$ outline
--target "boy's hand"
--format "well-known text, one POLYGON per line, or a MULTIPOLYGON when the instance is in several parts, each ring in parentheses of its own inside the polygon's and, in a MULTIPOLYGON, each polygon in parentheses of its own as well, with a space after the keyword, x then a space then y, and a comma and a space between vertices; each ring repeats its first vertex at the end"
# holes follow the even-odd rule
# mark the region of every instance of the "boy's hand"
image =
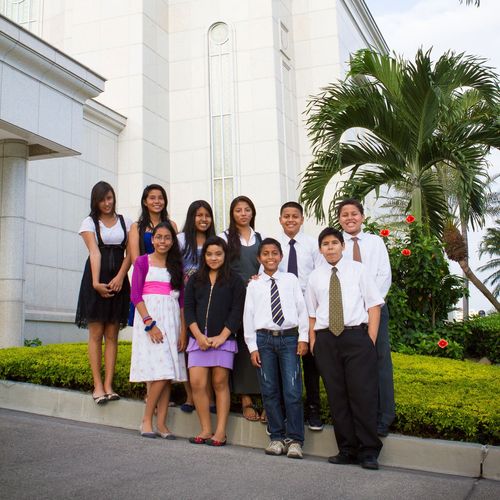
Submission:
POLYGON ((306 355, 308 351, 308 344, 307 342, 299 341, 298 344, 297 351, 297 355, 302 356, 306 355))
POLYGON ((260 355, 258 350, 251 352, 251 362, 254 367, 259 368, 261 367, 261 362, 260 355))
POLYGON ((314 357, 314 348, 316 340, 316 336, 314 330, 313 333, 310 332, 309 337, 309 348, 312 356, 313 355, 314 357))

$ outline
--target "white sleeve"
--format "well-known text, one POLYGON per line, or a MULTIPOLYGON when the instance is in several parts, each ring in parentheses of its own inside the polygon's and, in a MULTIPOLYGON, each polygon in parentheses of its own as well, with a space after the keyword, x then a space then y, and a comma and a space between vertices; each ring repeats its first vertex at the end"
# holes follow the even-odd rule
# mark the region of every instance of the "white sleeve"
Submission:
POLYGON ((221 238, 222 238, 227 244, 228 240, 227 236, 226 231, 224 231, 217 235, 221 238))
POLYGON ((185 247, 185 233, 183 232, 177 234, 177 237, 180 251, 183 252, 185 247))
POLYGON ((318 268, 319 267, 324 264, 325 264, 326 261, 323 255, 320 253, 319 248, 315 248, 314 255, 314 269, 318 268))
POLYGON ((311 279, 313 275, 312 274, 309 278, 306 288, 305 295, 305 302, 307 308, 308 316, 314 318, 316 317, 316 310, 318 305, 315 294, 312 284, 313 279, 311 279))
POLYGON ((297 310, 298 318, 298 324, 299 336, 298 341, 303 342, 309 342, 309 322, 306 304, 300 285, 299 281, 297 278, 293 281, 295 282, 294 292, 297 310))
POLYGON ((254 303, 253 294, 255 287, 251 281, 248 286, 245 301, 243 317, 243 322, 244 338, 248 348, 249 352, 251 353, 257 350, 256 333, 254 323, 254 303))
POLYGON ((130 231, 131 226, 133 223, 133 221, 128 217, 124 216, 123 215, 126 228, 127 233, 131 232, 130 231))
POLYGON ((366 310, 377 305, 381 306, 384 304, 384 300, 374 279, 368 273, 364 267, 360 275, 360 285, 361 291, 364 301, 366 310))
POLYGON ((78 232, 80 234, 84 232, 90 232, 95 233, 95 225, 93 219, 89 216, 82 221, 80 228, 78 232))
POLYGON ((377 268, 376 283, 383 297, 386 297, 391 285, 392 279, 392 275, 390 262, 388 252, 384 242, 381 238, 377 238, 379 247, 378 252, 378 259, 377 268))

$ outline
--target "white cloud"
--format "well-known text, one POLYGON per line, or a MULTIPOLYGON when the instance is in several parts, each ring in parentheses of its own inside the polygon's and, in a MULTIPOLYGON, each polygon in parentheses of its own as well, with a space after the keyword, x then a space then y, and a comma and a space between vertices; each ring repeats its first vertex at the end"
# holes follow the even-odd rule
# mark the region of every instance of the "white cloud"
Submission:
POLYGON ((391 50, 408 58, 412 58, 419 47, 426 49, 433 47, 432 53, 435 59, 447 50, 463 52, 485 58, 489 60, 488 64, 500 70, 500 55, 498 51, 500 44, 500 32, 499 28, 500 12, 500 3, 496 0, 483 0, 479 8, 463 5, 457 0, 420 0, 407 10, 403 12, 391 13, 375 16, 376 21, 380 28, 391 50))

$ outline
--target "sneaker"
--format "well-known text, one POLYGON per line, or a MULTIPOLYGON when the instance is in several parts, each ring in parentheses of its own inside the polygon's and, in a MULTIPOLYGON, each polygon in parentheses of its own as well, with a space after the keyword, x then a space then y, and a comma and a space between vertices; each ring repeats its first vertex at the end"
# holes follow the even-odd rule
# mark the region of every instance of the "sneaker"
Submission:
POLYGON ((303 458, 302 449, 300 443, 293 441, 295 442, 291 442, 288 446, 287 456, 288 458, 301 459, 303 458))
POLYGON ((269 426, 269 424, 266 424, 266 430, 265 430, 267 435, 270 436, 271 436, 271 432, 269 426))
POLYGON ((269 444, 265 450, 266 455, 272 455, 277 456, 282 455, 285 451, 285 446, 283 442, 278 440, 274 440, 269 443, 269 444))
POLYGON ((308 410, 308 416, 307 420, 308 424, 308 428, 313 431, 322 431, 324 427, 323 423, 320 417, 318 409, 316 406, 310 406, 308 410))

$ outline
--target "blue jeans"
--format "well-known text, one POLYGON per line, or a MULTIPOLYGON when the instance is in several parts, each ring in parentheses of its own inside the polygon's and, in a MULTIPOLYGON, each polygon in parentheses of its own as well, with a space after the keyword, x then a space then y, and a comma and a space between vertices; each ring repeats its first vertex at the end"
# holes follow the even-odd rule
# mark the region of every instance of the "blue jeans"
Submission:
POLYGON ((263 402, 267 416, 271 440, 279 440, 290 439, 303 445, 304 437, 304 424, 302 394, 302 377, 300 359, 297 353, 298 336, 275 336, 265 333, 257 333, 257 345, 261 360, 261 366, 259 373, 263 402), (283 399, 286 413, 286 425, 281 403, 283 399), (281 395, 279 378, 281 377, 283 395, 281 395))

